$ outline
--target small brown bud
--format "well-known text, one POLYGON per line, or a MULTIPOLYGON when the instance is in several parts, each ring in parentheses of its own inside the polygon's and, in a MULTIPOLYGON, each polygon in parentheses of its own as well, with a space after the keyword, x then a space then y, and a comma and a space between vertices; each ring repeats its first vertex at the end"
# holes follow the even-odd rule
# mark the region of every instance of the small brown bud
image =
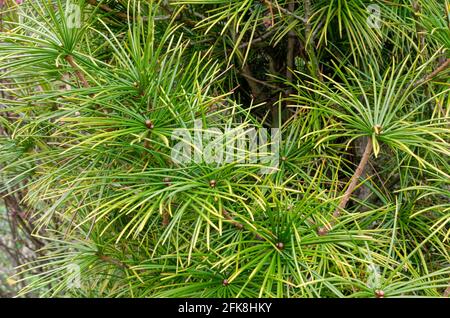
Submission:
POLYGON ((258 234, 257 235, 256 233, 255 238, 260 241, 264 241, 264 238, 262 237, 258 234))
POLYGON ((373 128, 376 135, 380 135, 382 131, 382 127, 379 125, 375 125, 373 128))
POLYGON ((375 294, 376 298, 384 298, 385 293, 383 292, 385 291, 379 290, 375 290, 375 294))
POLYGON ((224 209, 222 209, 222 213, 224 217, 228 220, 231 220, 232 219, 229 213, 229 212, 224 209))
POLYGON ((272 19, 269 17, 264 17, 263 21, 263 25, 267 28, 269 28, 273 26, 272 19))
POLYGON ((147 119, 145 122, 145 126, 149 129, 153 129, 154 127, 154 125, 151 120, 147 119))
POLYGON ((170 186, 171 184, 171 179, 169 177, 165 177, 163 180, 163 182, 164 182, 166 186, 170 186))
POLYGON ((223 286, 228 286, 229 285, 229 281, 226 279, 224 279, 222 283, 223 286))
POLYGON ((243 229, 244 228, 243 224, 242 224, 238 222, 235 222, 233 223, 235 227, 239 229, 243 229))
POLYGON ((212 188, 216 187, 217 183, 217 181, 215 180, 210 180, 209 184, 211 188, 212 186, 212 188))
POLYGON ((283 250, 284 248, 284 244, 282 242, 278 242, 277 244, 276 242, 276 246, 279 250, 283 250))
POLYGON ((328 229, 324 227, 320 227, 317 232, 319 236, 324 236, 328 234, 328 229))

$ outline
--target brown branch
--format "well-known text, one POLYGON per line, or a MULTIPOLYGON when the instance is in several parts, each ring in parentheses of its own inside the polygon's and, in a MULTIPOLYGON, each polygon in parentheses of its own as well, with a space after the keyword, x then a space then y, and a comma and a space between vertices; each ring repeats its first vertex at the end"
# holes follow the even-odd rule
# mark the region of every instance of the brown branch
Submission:
MULTIPOLYGON (((20 259, 19 258, 19 254, 15 251, 11 250, 13 249, 11 248, 0 240, 0 249, 1 249, 7 254, 8 254, 11 259, 15 264, 14 266, 18 266, 21 265, 20 259)), ((15 247, 14 249, 16 249, 15 247)))
POLYGON ((317 230, 319 235, 325 235, 331 230, 335 223, 335 219, 339 217, 341 212, 346 206, 349 200, 357 185, 359 179, 365 168, 372 153, 373 146, 371 137, 368 137, 366 144, 365 149, 360 162, 351 179, 350 183, 339 204, 332 215, 334 219, 331 223, 331 227, 321 227, 317 230))
POLYGON ((432 79, 445 70, 450 66, 450 58, 447 58, 444 62, 437 67, 434 71, 429 74, 425 76, 421 79, 417 81, 413 84, 413 87, 415 87, 424 83, 432 79))
POLYGON ((338 217, 340 213, 340 210, 344 209, 349 201, 350 197, 353 192, 362 173, 367 164, 371 154, 373 146, 371 138, 367 138, 367 141, 363 155, 359 164, 351 180, 350 184, 345 193, 338 207, 333 214, 334 217, 338 217))
POLYGON ((42 242, 33 235, 33 230, 34 226, 32 224, 28 224, 24 219, 24 214, 17 200, 14 195, 4 195, 3 199, 5 206, 11 213, 15 220, 20 226, 22 230, 31 242, 32 241, 36 248, 40 248, 44 246, 44 243, 42 242))
POLYGON ((128 265, 124 263, 109 256, 103 255, 98 255, 98 256, 101 260, 106 262, 120 267, 124 269, 129 269, 128 265))
POLYGON ((74 70, 77 77, 85 88, 89 88, 90 86, 85 77, 78 66, 75 62, 72 55, 67 55, 65 58, 65 59, 74 70))

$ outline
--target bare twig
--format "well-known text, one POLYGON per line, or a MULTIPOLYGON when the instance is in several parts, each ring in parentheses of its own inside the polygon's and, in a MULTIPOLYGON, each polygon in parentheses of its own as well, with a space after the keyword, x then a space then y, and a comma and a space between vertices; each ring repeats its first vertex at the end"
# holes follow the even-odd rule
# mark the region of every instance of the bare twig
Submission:
POLYGON ((41 248, 45 244, 42 242, 33 235, 33 230, 34 226, 32 224, 28 224, 24 219, 22 210, 23 210, 18 202, 17 198, 12 194, 4 195, 3 199, 5 206, 10 213, 14 216, 14 219, 20 226, 22 230, 28 238, 32 241, 36 248, 41 248))
POLYGON ((360 162, 351 179, 350 183, 339 204, 332 215, 334 219, 331 223, 331 227, 321 227, 317 230, 319 235, 325 235, 331 230, 334 225, 335 219, 339 217, 341 212, 346 206, 349 200, 357 185, 359 179, 367 164, 373 149, 372 139, 369 136, 366 143, 365 149, 360 162))
POLYGON ((432 79, 445 70, 450 66, 450 58, 447 58, 444 62, 437 67, 434 71, 420 79, 413 84, 414 87, 418 86, 432 79))
POLYGON ((372 152, 372 148, 373 146, 371 138, 367 138, 367 140, 364 152, 360 162, 351 180, 350 184, 345 193, 338 207, 333 214, 334 217, 338 217, 340 214, 340 210, 345 208, 350 198, 364 169, 367 164, 369 159, 372 152))
POLYGON ((65 59, 74 70, 77 77, 85 88, 89 88, 90 86, 85 77, 71 55, 67 55, 65 58, 65 59))
POLYGON ((111 264, 115 265, 124 269, 128 269, 129 267, 128 265, 124 263, 109 256, 103 255, 98 255, 98 256, 101 260, 111 264))

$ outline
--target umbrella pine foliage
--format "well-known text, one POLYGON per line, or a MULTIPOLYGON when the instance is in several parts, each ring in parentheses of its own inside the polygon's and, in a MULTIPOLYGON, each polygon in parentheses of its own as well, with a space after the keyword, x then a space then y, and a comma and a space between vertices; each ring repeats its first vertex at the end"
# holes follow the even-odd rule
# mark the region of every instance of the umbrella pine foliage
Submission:
POLYGON ((23 1, 1 0, 0 5, 0 197, 2 201, 0 250, 17 268, 11 277, 1 277, 8 289, 0 288, 1 293, 16 291, 18 296, 92 297, 442 297, 450 293, 450 194, 449 127, 450 4, 449 0, 117 0, 47 0, 23 1), (249 144, 254 131, 259 140, 256 149, 275 161, 253 158, 251 150, 238 148, 249 144), (192 160, 175 160, 181 152, 192 160))

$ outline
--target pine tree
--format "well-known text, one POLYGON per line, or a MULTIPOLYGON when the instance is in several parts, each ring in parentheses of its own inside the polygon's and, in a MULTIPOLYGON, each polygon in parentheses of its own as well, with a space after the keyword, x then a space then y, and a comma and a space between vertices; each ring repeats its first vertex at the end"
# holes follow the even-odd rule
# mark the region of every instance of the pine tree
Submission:
POLYGON ((3 218, 15 235, 11 246, 0 240, 0 247, 20 265, 8 282, 20 286, 19 296, 88 297, 376 297, 448 295, 450 271, 449 96, 450 2, 446 0, 117 0, 45 0, 23 1, 1 0, 0 45, 0 191, 4 207, 3 218), (35 253, 22 258, 22 242, 35 253), (247 147, 257 138, 257 156, 247 147), (231 153, 236 160, 225 160, 231 153))

